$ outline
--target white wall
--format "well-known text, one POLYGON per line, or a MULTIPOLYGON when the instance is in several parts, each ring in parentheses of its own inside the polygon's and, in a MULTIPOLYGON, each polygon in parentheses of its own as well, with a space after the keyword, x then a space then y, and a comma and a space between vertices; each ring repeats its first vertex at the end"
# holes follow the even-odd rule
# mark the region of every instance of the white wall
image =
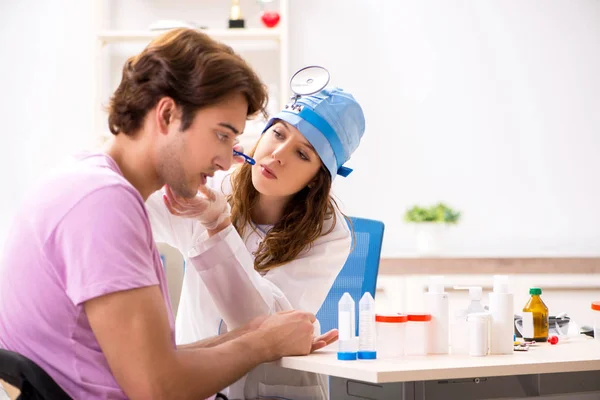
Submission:
MULTIPOLYGON (((464 220, 455 228, 451 242, 453 254, 504 255, 561 254, 600 255, 600 186, 598 182, 600 158, 594 156, 600 146, 600 75, 600 2, 592 0, 556 1, 529 0, 462 1, 290 0, 291 70, 309 64, 318 63, 330 69, 334 83, 347 88, 363 103, 367 118, 367 134, 349 165, 356 169, 349 179, 338 178, 335 189, 347 213, 383 220, 387 224, 383 256, 412 254, 411 228, 401 221, 405 208, 416 202, 430 203, 443 200, 463 211, 464 220)), ((4 132, 0 136, 0 143, 6 151, 0 166, 4 187, 0 202, 0 244, 8 231, 8 220, 30 182, 44 168, 78 148, 88 146, 93 135, 94 57, 94 1, 60 0, 49 2, 26 0, 4 0, 0 15, 0 74, 5 92, 0 104, 4 132)), ((107 2, 120 7, 111 16, 111 25, 120 28, 145 28, 154 18, 181 18, 212 26, 226 23, 227 9, 218 1, 165 0, 118 2, 107 2)), ((250 24, 256 23, 256 3, 242 0, 250 24)), ((254 55, 254 62, 269 63, 269 54, 254 55)))
POLYGON ((33 0, 3 0, 0 9, 0 80, 3 93, 0 97, 0 119, 2 126, 0 145, 3 154, 0 158, 0 180, 3 186, 0 197, 0 250, 3 245, 15 207, 19 204, 24 193, 38 174, 64 156, 90 144, 92 139, 93 107, 93 75, 95 28, 92 23, 94 9, 88 1, 70 0, 39 1, 33 0))
POLYGON ((337 191, 350 214, 380 219, 386 222, 385 257, 413 253, 412 229, 401 221, 403 212, 410 204, 445 201, 461 210, 465 217, 450 239, 453 254, 600 254, 600 159, 597 155, 600 148, 600 2, 591 0, 563 1, 463 1, 291 0, 292 27, 291 42, 291 68, 313 63, 326 64, 338 84, 344 86, 362 102, 368 120, 364 141, 350 164, 357 168, 349 180, 338 179, 337 191))

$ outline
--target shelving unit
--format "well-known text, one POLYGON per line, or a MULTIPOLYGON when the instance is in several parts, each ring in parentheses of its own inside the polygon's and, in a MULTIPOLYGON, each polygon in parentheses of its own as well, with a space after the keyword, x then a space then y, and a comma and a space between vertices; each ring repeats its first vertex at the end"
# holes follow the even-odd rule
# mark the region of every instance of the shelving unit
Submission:
MULTIPOLYGON (((242 41, 255 40, 271 40, 279 43, 281 39, 281 30, 278 28, 268 29, 249 28, 245 29, 205 29, 201 30, 217 40, 225 41, 228 40, 242 41)), ((148 42, 163 33, 165 31, 123 30, 105 30, 98 33, 98 38, 104 45, 113 43, 132 42, 148 42)))
MULTIPOLYGON (((200 29, 215 39, 226 43, 238 52, 241 48, 247 51, 258 50, 276 50, 279 63, 278 79, 276 87, 278 94, 278 107, 282 106, 288 102, 291 94, 288 87, 289 79, 288 25, 289 21, 288 4, 289 0, 279 0, 280 23, 274 28, 200 29)), ((111 136, 106 127, 106 121, 107 117, 104 108, 107 97, 112 88, 106 87, 105 80, 108 67, 108 63, 104 54, 106 46, 124 44, 146 44, 166 31, 136 30, 117 30, 105 29, 104 18, 108 10, 105 9, 105 1, 97 0, 97 52, 95 77, 96 75, 96 109, 94 126, 97 132, 97 137, 101 142, 111 136)), ((248 145, 257 140, 260 133, 259 128, 261 124, 248 123, 245 132, 241 140, 243 145, 248 145)), ((177 2, 173 1, 173 7, 177 7, 177 2)))

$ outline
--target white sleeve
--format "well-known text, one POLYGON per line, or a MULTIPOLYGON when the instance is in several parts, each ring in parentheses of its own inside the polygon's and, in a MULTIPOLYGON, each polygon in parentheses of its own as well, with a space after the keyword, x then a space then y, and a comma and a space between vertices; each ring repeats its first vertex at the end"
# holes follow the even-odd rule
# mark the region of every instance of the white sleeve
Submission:
POLYGON ((305 251, 292 261, 274 269, 262 276, 255 270, 253 257, 236 231, 231 227, 192 248, 188 255, 190 262, 198 272, 227 326, 231 329, 241 326, 253 318, 262 315, 268 315, 282 310, 297 309, 316 313, 323 303, 334 281, 349 255, 351 243, 351 233, 342 215, 338 213, 336 225, 332 232, 320 237, 311 248, 305 251))
POLYGON ((185 256, 191 247, 198 241, 200 236, 205 230, 201 224, 196 220, 175 216, 170 213, 163 200, 164 191, 160 190, 149 196, 145 204, 147 209, 151 225, 154 241, 165 243, 177 249, 185 256))
MULTIPOLYGON (((153 238, 157 242, 165 243, 179 250, 185 256, 194 244, 207 238, 206 229, 197 220, 171 215, 163 200, 164 188, 151 194, 145 204, 148 212, 153 234, 153 238)), ((208 179, 206 186, 214 190, 226 194, 226 190, 230 190, 229 173, 227 172, 218 171, 213 178, 208 179)))

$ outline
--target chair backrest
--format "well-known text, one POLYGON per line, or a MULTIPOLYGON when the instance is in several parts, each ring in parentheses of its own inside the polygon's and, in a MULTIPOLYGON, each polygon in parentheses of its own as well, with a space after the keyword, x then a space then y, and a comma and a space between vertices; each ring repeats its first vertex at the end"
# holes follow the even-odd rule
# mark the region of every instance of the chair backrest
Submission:
POLYGON ((20 398, 36 400, 56 400, 71 399, 55 381, 44 370, 31 360, 20 354, 8 350, 0 349, 0 379, 6 382, 20 391, 20 398))
POLYGON ((179 304, 184 276, 185 264, 184 258, 178 250, 164 243, 156 243, 165 271, 167 281, 167 285, 173 314, 176 318, 179 304))
POLYGON ((374 299, 384 230, 384 222, 354 217, 350 217, 354 231, 354 237, 352 250, 344 266, 338 275, 323 304, 316 315, 321 325, 321 333, 338 327, 338 303, 344 292, 348 292, 352 297, 356 306, 356 321, 355 326, 358 332, 358 304, 364 292, 370 292, 374 299))

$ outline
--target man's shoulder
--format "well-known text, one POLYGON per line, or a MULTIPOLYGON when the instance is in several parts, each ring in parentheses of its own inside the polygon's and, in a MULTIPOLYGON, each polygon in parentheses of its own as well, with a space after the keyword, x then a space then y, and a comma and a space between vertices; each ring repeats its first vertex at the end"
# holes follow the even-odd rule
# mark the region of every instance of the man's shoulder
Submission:
POLYGON ((82 209, 87 209, 91 212, 108 213, 119 208, 126 208, 130 210, 139 210, 141 214, 145 213, 143 199, 139 193, 121 174, 117 167, 105 162, 102 157, 98 158, 94 157, 84 159, 69 159, 43 176, 26 196, 21 209, 28 218, 33 218, 38 221, 43 221, 48 228, 54 226, 75 208, 82 209))
POLYGON ((40 181, 40 185, 37 187, 38 195, 44 194, 51 199, 56 199, 65 202, 76 202, 97 192, 105 192, 105 188, 113 188, 109 191, 120 191, 129 193, 135 197, 139 197, 139 201, 143 204, 143 200, 137 191, 122 175, 116 163, 107 156, 101 153, 83 153, 67 160, 49 173, 40 181))

